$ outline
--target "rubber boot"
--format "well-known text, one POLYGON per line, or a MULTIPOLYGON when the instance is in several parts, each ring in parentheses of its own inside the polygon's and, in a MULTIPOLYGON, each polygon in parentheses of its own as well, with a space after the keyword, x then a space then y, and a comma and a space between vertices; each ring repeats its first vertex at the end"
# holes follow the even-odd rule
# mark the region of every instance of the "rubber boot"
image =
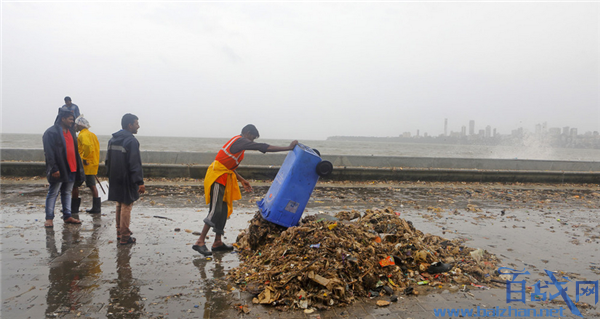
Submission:
POLYGON ((72 198, 71 205, 71 209, 72 217, 76 219, 79 219, 79 211, 81 200, 81 198, 72 198))
POLYGON ((101 198, 99 197, 95 198, 93 198, 93 205, 91 209, 85 211, 88 213, 92 214, 101 213, 101 198))

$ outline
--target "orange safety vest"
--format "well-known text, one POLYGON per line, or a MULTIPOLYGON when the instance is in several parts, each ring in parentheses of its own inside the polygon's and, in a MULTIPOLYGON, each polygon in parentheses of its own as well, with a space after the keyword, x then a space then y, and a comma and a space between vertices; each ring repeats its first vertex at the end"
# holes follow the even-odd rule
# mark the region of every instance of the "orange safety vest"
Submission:
MULTIPOLYGON (((215 158, 215 160, 219 162, 229 169, 234 171, 239 165, 244 157, 244 149, 240 152, 232 154, 230 150, 232 144, 237 140, 243 136, 239 135, 230 139, 218 152, 215 158)), ((227 181, 226 175, 223 175, 215 181, 225 186, 227 181)))
POLYGON ((229 140, 219 151, 216 156, 215 160, 219 161, 221 164, 225 165, 228 169, 232 170, 236 169, 244 158, 244 150, 238 153, 232 154, 230 150, 232 144, 243 136, 239 135, 229 140))

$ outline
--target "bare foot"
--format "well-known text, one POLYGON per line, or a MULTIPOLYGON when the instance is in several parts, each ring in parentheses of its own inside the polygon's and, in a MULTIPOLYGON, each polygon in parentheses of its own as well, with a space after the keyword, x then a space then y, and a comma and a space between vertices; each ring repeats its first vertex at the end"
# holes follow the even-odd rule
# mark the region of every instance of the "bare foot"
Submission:
POLYGON ((68 224, 81 224, 81 221, 72 217, 70 217, 64 220, 64 222, 68 224))

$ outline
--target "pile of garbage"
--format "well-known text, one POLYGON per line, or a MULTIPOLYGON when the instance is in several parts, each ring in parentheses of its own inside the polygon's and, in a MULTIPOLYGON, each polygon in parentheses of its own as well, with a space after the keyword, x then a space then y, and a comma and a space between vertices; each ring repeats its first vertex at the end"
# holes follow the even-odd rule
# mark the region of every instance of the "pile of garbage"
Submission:
POLYGON ((255 295, 254 303, 266 304, 291 308, 342 306, 350 304, 358 297, 377 297, 385 294, 390 296, 391 301, 397 300, 397 294, 418 294, 424 287, 456 290, 464 286, 486 288, 500 281, 495 270, 499 261, 495 256, 483 250, 466 247, 460 239, 449 240, 441 237, 423 233, 415 228, 411 222, 401 218, 392 209, 370 209, 362 214, 356 211, 340 212, 334 218, 326 215, 306 216, 297 227, 284 228, 264 220, 258 212, 250 222, 250 226, 239 235, 235 244, 240 253, 241 264, 227 275, 242 288, 255 295))

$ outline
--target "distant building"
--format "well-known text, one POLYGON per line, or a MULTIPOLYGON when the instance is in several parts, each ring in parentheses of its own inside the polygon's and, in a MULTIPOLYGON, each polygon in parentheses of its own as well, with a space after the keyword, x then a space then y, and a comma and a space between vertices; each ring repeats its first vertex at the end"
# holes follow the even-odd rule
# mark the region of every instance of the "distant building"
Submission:
POLYGON ((466 136, 466 126, 462 126, 461 129, 461 136, 464 137, 466 136))
POLYGON ((485 132, 485 136, 486 138, 490 138, 491 136, 491 126, 489 125, 487 126, 486 127, 485 132))
POLYGON ((469 123, 469 135, 474 135, 475 133, 475 122, 474 120, 470 120, 469 123))
POLYGON ((448 124, 448 119, 446 118, 444 122, 444 136, 448 136, 447 132, 448 124))
POLYGON ((563 127, 562 135, 567 136, 569 135, 570 128, 567 126, 568 127, 563 127))
POLYGON ((515 137, 519 138, 523 136, 524 134, 524 130, 522 127, 515 130, 512 130, 511 133, 512 136, 515 137))
POLYGON ((553 127, 555 128, 549 128, 549 130, 548 131, 550 135, 552 135, 557 136, 561 134, 561 129, 559 128, 553 127))

